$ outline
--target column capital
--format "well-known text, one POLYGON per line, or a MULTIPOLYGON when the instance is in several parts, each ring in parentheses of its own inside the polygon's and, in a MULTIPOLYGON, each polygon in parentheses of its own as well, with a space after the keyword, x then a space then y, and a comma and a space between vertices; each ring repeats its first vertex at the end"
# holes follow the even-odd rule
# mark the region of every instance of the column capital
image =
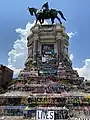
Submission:
POLYGON ((62 41, 62 37, 56 37, 56 41, 62 41))

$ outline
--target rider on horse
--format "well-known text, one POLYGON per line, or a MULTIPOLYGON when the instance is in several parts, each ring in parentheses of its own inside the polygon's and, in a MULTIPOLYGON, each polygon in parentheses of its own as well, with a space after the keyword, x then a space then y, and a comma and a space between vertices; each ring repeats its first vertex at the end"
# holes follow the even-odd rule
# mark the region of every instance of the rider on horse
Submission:
POLYGON ((46 19, 51 19, 53 25, 54 21, 54 19, 57 18, 61 25, 62 23, 59 17, 58 18, 58 13, 59 13, 62 19, 66 21, 66 20, 62 12, 58 10, 54 9, 49 9, 48 2, 44 3, 44 4, 41 9, 42 10, 37 11, 39 10, 33 7, 31 8, 28 7, 28 10, 32 16, 34 12, 35 16, 36 16, 36 24, 38 20, 41 24, 45 22, 43 21, 46 19))
POLYGON ((41 9, 42 10, 38 10, 37 13, 44 13, 42 12, 47 11, 48 13, 49 7, 48 2, 45 2, 41 9))
POLYGON ((49 7, 48 2, 45 2, 45 3, 42 7, 43 10, 49 10, 49 7))

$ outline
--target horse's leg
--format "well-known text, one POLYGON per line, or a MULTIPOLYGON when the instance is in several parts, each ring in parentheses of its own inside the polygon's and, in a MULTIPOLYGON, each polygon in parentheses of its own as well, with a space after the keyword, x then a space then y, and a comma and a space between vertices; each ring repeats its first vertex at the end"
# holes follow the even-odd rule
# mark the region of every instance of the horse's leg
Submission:
POLYGON ((56 17, 60 23, 61 25, 62 23, 59 17, 58 16, 56 17))
POLYGON ((42 19, 42 23, 44 23, 44 19, 42 19))
POLYGON ((54 23, 54 18, 51 18, 52 24, 54 23))
POLYGON ((41 26, 43 22, 41 20, 40 22, 41 26))
POLYGON ((41 23, 41 26, 44 21, 41 19, 39 19, 40 25, 41 23))
POLYGON ((36 19, 36 23, 34 24, 37 24, 38 19, 36 19))
POLYGON ((42 25, 44 23, 44 19, 40 19, 40 24, 42 25))

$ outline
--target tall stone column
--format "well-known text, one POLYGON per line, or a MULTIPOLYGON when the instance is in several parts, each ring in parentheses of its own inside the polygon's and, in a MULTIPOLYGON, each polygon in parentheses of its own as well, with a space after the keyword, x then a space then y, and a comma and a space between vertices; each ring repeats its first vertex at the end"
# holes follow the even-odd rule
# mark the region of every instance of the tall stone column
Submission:
POLYGON ((58 62, 62 61, 63 57, 62 59, 63 55, 63 40, 60 38, 58 38, 57 41, 58 53, 58 62))
POLYGON ((31 28, 31 30, 33 34, 33 59, 34 63, 38 64, 37 63, 37 57, 38 47, 39 35, 39 25, 35 25, 35 26, 31 28))
POLYGON ((38 34, 34 34, 34 40, 33 53, 33 60, 37 65, 37 60, 38 48, 38 34))
POLYGON ((58 62, 60 60, 61 56, 61 43, 59 38, 57 41, 58 54, 58 62))
POLYGON ((58 55, 58 62, 62 61, 62 56, 63 58, 62 54, 63 56, 63 46, 64 48, 63 43, 64 45, 63 40, 63 29, 60 25, 56 25, 56 29, 55 32, 56 30, 56 35, 57 47, 58 51, 57 49, 58 55))

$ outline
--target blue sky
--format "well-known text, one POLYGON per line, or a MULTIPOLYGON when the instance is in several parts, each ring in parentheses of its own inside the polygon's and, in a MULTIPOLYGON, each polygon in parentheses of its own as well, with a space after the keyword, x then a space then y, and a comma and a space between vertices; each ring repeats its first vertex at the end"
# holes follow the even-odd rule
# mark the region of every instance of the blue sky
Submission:
MULTIPOLYGON (((90 56, 89 48, 90 48, 90 9, 90 0, 47 0, 49 3, 50 8, 56 8, 57 10, 61 10, 64 14, 67 20, 67 22, 62 21, 65 26, 67 31, 70 32, 77 32, 75 36, 70 39, 70 41, 69 52, 73 54, 74 57, 73 62, 73 66, 77 68, 81 68, 83 67, 85 63, 81 61, 89 60, 90 56)), ((27 6, 32 7, 41 8, 41 5, 46 1, 44 0, 0 0, 0 57, 0 64, 8 65, 8 52, 12 50, 15 40, 18 39, 18 35, 15 31, 15 29, 20 28, 24 29, 26 25, 28 22, 32 22, 34 21, 34 17, 31 17, 27 11, 27 6)))

